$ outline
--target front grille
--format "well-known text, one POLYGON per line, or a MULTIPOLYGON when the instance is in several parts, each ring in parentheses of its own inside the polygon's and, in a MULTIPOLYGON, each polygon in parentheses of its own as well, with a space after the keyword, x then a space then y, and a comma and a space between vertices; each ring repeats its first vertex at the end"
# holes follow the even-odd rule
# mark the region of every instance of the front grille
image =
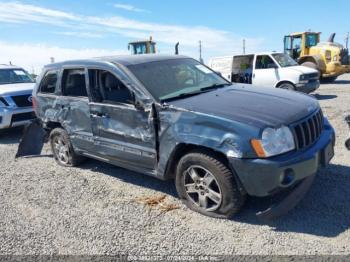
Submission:
POLYGON ((15 114, 12 116, 11 123, 25 121, 33 119, 36 117, 34 113, 35 112, 30 112, 26 113, 23 113, 15 114))
POLYGON ((31 107, 32 105, 31 99, 28 99, 32 96, 30 95, 21 95, 19 96, 13 96, 12 98, 15 103, 18 107, 31 107))
POLYGON ((317 141, 321 134, 323 129, 324 124, 324 120, 321 108, 320 110, 315 113, 311 116, 302 122, 298 123, 292 127, 292 128, 294 135, 297 150, 305 148, 311 145, 316 141, 317 141))

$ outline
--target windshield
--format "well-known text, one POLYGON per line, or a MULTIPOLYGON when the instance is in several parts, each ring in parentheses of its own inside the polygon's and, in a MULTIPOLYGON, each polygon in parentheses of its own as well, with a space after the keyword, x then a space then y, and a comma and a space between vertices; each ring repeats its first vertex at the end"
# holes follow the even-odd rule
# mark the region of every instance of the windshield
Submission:
POLYGON ((279 54, 272 54, 272 55, 277 62, 281 67, 284 67, 295 66, 299 64, 289 56, 289 55, 281 53, 277 53, 279 54))
POLYGON ((35 82, 33 80, 27 72, 22 69, 0 69, 0 84, 4 84, 23 83, 31 83, 35 82))
POLYGON ((128 66, 129 69, 139 80, 152 95, 157 100, 163 102, 169 100, 178 99, 182 97, 197 94, 204 92, 208 92, 209 90, 219 88, 223 86, 229 85, 231 84, 205 66, 193 59, 187 58, 181 59, 172 59, 128 66))

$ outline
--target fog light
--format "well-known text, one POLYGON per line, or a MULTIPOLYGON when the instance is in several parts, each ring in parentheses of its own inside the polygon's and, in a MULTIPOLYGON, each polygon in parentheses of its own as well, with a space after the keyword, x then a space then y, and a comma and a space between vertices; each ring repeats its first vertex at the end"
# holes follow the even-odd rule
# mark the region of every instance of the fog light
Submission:
POLYGON ((294 171, 291 169, 286 169, 282 175, 281 173, 280 179, 281 183, 283 186, 287 186, 291 184, 294 180, 295 176, 294 171))

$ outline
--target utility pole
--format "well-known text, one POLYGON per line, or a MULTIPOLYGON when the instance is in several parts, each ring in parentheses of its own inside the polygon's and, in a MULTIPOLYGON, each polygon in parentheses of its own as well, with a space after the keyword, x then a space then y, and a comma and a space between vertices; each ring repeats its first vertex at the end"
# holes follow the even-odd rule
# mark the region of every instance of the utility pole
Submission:
POLYGON ((199 42, 199 60, 202 64, 203 63, 202 54, 202 43, 200 39, 199 42))
POLYGON ((345 39, 345 46, 347 50, 348 48, 349 34, 349 33, 348 31, 345 39))
POLYGON ((244 38, 243 40, 243 55, 245 55, 246 49, 246 42, 244 38))

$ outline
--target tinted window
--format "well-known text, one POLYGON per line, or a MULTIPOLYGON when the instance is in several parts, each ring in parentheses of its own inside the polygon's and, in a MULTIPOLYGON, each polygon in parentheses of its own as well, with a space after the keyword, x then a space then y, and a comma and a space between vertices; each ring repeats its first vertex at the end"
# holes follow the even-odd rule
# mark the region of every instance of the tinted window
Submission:
POLYGON ((216 73, 210 69, 193 59, 186 58, 182 59, 173 59, 133 65, 128 66, 129 70, 138 78, 155 99, 163 101, 180 98, 187 94, 193 93, 204 92, 205 88, 215 85, 228 85, 228 82, 221 77, 216 73))
POLYGON ((21 83, 31 83, 35 82, 33 80, 27 72, 22 69, 0 69, 0 84, 4 84, 21 83))
POLYGON ((87 97, 87 93, 85 79, 85 70, 83 69, 69 69, 65 70, 64 69, 62 80, 62 94, 65 96, 70 96, 87 97))
POLYGON ((127 87, 117 78, 111 73, 107 71, 101 70, 89 70, 89 79, 92 97, 93 101, 95 102, 114 103, 118 103, 131 104, 133 99, 131 93, 127 87))
POLYGON ((57 80, 57 72, 48 72, 44 77, 42 81, 41 82, 40 88, 40 92, 45 93, 54 93, 56 88, 57 80))
POLYGON ((265 69, 272 68, 276 67, 276 65, 273 60, 272 60, 270 56, 266 55, 260 55, 262 56, 257 56, 256 63, 256 69, 265 69))

